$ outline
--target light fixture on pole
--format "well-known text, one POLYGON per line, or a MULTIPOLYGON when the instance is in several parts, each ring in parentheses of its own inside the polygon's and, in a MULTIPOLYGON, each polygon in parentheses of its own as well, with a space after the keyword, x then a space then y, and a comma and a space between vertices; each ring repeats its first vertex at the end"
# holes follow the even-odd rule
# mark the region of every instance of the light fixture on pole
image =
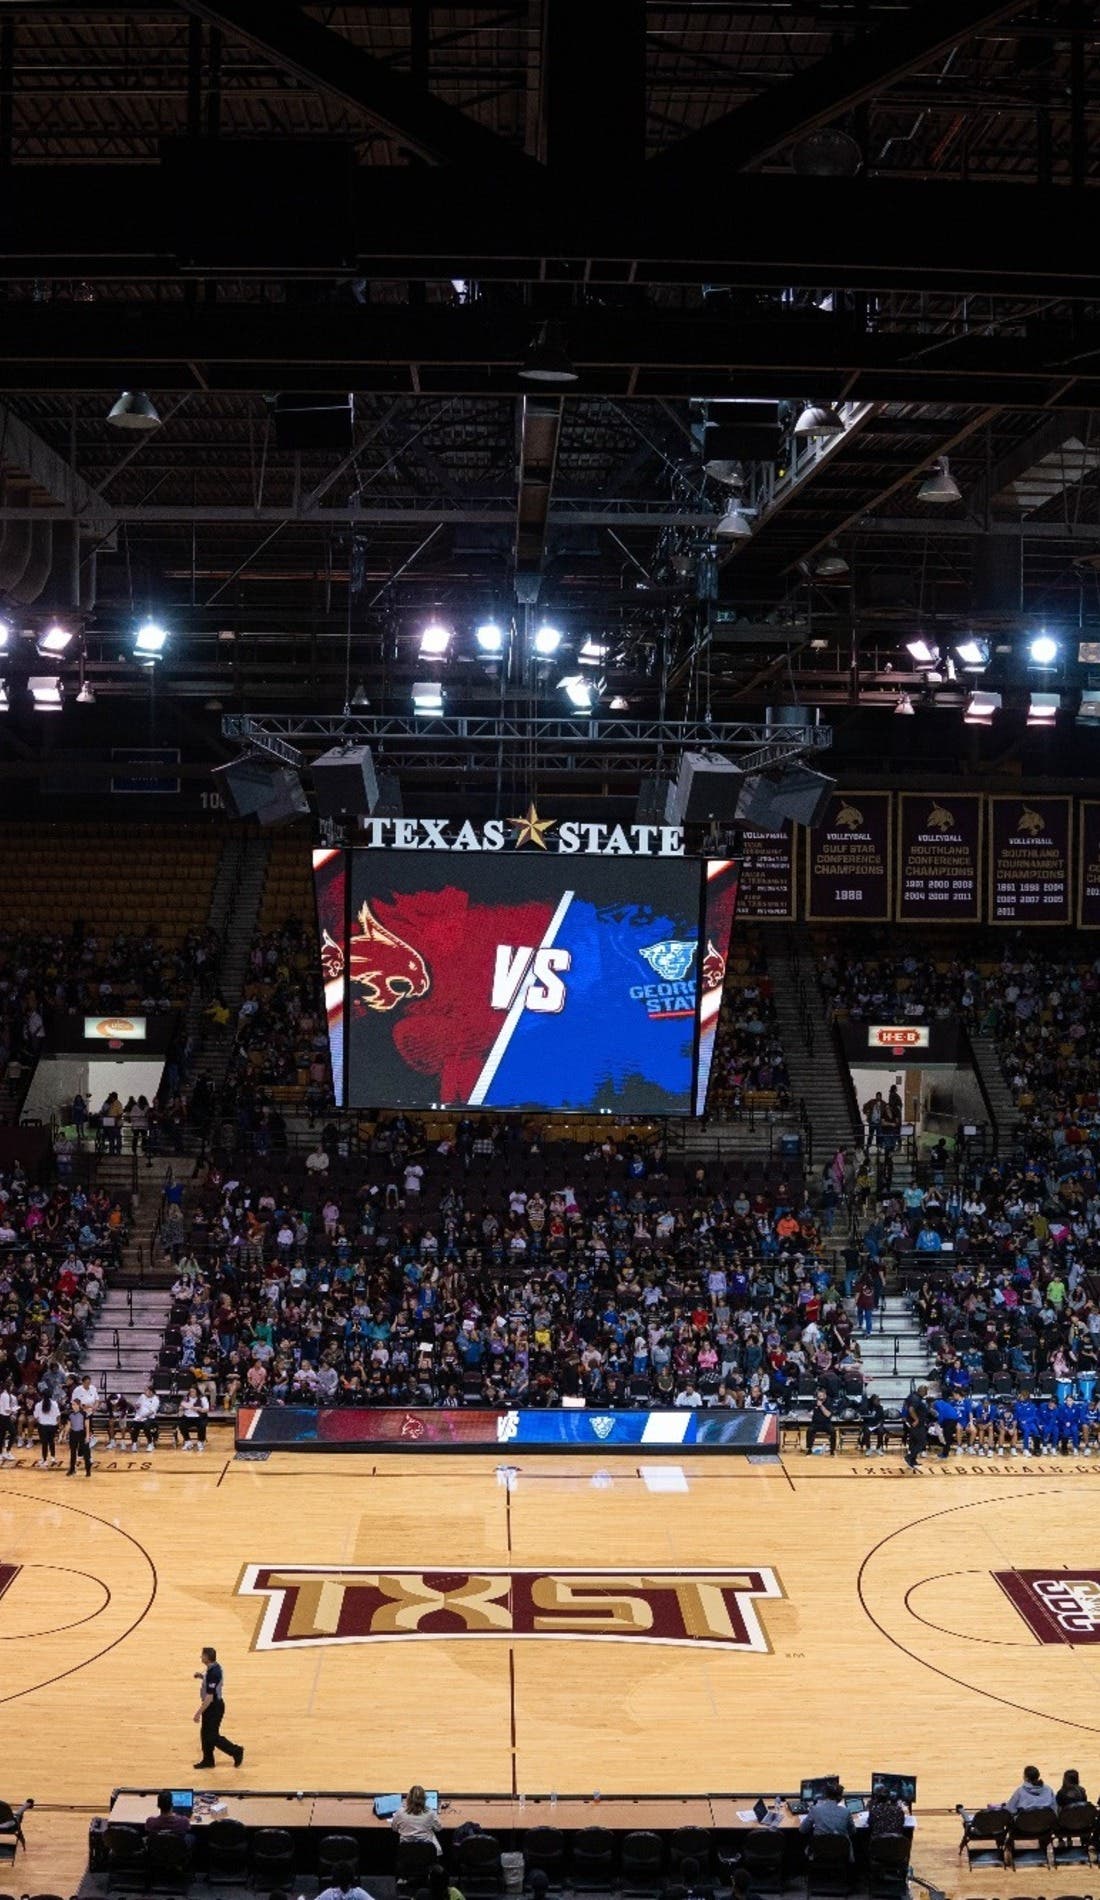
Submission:
POLYGON ((10 643, 12 630, 9 622, 5 618, 0 618, 0 652, 5 652, 8 648, 10 643))
POLYGON ((360 710, 368 708, 370 704, 370 700, 362 681, 359 681, 353 692, 350 703, 352 708, 360 710))
POLYGON ((543 624, 536 631, 534 638, 535 653, 543 657, 548 657, 556 653, 561 645, 563 637, 560 630, 548 624, 543 624))
POLYGON ((998 692, 981 690, 972 692, 967 699, 964 710, 964 724, 991 726, 994 714, 1002 709, 1002 695, 998 692))
POLYGON ((49 676, 29 676, 28 683, 34 710, 41 713, 58 712, 63 709, 63 686, 58 676, 49 676))
POLYGON ((134 655, 149 663, 162 656, 168 637, 167 630, 150 620, 143 623, 134 634, 133 647, 134 655))
POLYGON ((432 621, 422 629, 419 642, 419 650, 421 657, 443 657, 449 648, 451 637, 451 627, 439 621, 432 621))
POLYGON ((836 436, 845 433, 845 423, 833 404, 806 404, 802 409, 794 425, 793 434, 801 438, 820 438, 836 436))
POLYGON ((503 630, 497 622, 487 621, 477 627, 475 636, 479 650, 488 655, 499 655, 503 648, 503 630))
POLYGON ((1059 693, 1043 692, 1030 692, 1027 717, 1027 727, 1042 727, 1053 728, 1060 704, 1060 697, 1059 693))
POLYGON ((541 324, 518 372, 519 376, 526 381, 544 384, 565 385, 579 381, 577 372, 565 351, 562 325, 556 321, 550 320, 541 324))
POLYGON ((960 489, 950 472, 948 458, 943 455, 937 459, 934 472, 926 476, 917 492, 918 501, 937 504, 948 504, 959 502, 962 498, 960 489))
POLYGON ((443 690, 437 681, 417 682, 412 686, 412 697, 414 712, 419 716, 440 716, 443 711, 443 690))
POLYGON ((1044 668, 1052 666, 1058 658, 1059 649, 1057 641, 1044 631, 1031 640, 1029 647, 1029 659, 1034 665, 1044 668))
POLYGON ((593 690, 592 683, 578 674, 563 677, 559 682, 559 686, 564 692, 571 705, 578 711, 591 711, 593 690))
POLYGON ((988 666, 990 658, 990 644, 988 640, 969 636, 955 644, 955 655, 962 666, 968 671, 982 671, 988 666))
POLYGON ((940 650, 937 644, 928 641, 920 635, 905 643, 906 650, 918 667, 938 665, 940 657, 940 650))
POLYGON ((74 630, 56 622, 52 622, 37 635, 36 642, 36 650, 41 657, 56 658, 65 653, 75 637, 74 630))
POLYGON ((161 425, 161 418, 148 393, 139 390, 122 392, 108 413, 107 419, 114 427, 134 432, 150 432, 161 425))

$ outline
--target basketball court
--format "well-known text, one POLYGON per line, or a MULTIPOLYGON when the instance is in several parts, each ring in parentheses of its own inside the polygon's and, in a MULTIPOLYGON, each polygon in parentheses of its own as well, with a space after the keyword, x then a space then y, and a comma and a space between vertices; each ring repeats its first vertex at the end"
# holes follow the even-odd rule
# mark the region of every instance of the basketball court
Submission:
MULTIPOLYGON (((214 1434, 208 1455, 101 1456, 93 1480, 35 1471, 28 1452, 0 1478, 0 1700, 8 1717, 10 1794, 103 1813, 113 1785, 226 1785, 262 1790, 400 1788, 415 1780, 442 1790, 565 1795, 793 1790, 803 1776, 839 1771, 851 1788, 867 1787, 872 1770, 917 1772, 921 1827, 913 1866, 950 1872, 957 1838, 954 1803, 1006 1798, 1028 1758, 1052 1778, 1073 1763, 1091 1788, 1100 1749, 1100 1587, 1092 1497, 1100 1495, 1100 1462, 953 1459, 910 1476, 897 1458, 666 1459, 408 1454, 235 1457, 228 1434, 214 1434), (202 1644, 214 1643, 227 1672, 227 1734, 247 1747, 246 1767, 195 1778, 194 1674, 202 1644)), ((48 1852, 49 1814, 29 1817, 36 1847, 48 1852)))

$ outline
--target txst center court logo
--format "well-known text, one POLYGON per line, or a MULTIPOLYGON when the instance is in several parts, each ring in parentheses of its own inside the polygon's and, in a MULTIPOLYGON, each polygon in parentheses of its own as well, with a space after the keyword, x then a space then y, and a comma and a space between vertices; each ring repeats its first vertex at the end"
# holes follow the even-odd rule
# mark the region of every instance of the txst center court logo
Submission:
POLYGON ((386 1569, 341 1565, 250 1565, 244 1566, 236 1593, 264 1599, 252 1645, 257 1650, 343 1645, 394 1639, 483 1641, 528 1639, 623 1640, 767 1653, 772 1649, 756 1608, 757 1600, 781 1600, 785 1594, 775 1570, 763 1567, 686 1571, 650 1570, 546 1571, 482 1568, 477 1571, 386 1569))
POLYGON ((1039 1570, 993 1571, 992 1576, 1041 1644, 1047 1645, 1076 1646, 1100 1643, 1100 1569, 1066 1570, 1055 1575, 1039 1570))

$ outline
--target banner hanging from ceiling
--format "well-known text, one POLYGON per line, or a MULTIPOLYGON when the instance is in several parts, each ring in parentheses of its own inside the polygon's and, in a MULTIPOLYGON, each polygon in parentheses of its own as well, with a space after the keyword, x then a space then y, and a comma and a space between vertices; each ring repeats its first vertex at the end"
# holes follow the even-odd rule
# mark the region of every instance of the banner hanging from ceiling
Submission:
POLYGON ((990 796, 988 920, 991 924, 1065 926, 1071 922, 1070 888, 1072 824, 1072 800, 1068 797, 994 796, 990 796))
POLYGON ((832 795, 822 824, 806 833, 806 914, 808 921, 851 922, 889 922, 892 913, 891 840, 892 793, 851 791, 832 795))
POLYGON ((897 922, 928 923, 977 923, 981 921, 982 892, 981 864, 984 806, 982 794, 973 793, 944 795, 900 793, 897 832, 896 911, 897 922))

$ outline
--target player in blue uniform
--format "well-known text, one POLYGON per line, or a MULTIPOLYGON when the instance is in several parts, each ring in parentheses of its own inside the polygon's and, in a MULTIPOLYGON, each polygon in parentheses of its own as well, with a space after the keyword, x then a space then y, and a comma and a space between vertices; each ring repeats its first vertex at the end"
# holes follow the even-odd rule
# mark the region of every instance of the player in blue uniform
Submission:
POLYGON ((969 1428, 972 1446, 977 1455, 988 1457, 994 1449, 997 1409, 995 1403, 988 1394, 975 1399, 971 1407, 969 1428))
POLYGON ((1061 1409, 1056 1398, 1052 1396, 1038 1407, 1037 1420, 1041 1453, 1048 1455, 1057 1455, 1061 1448, 1061 1409))
POLYGON ((1001 1401, 996 1406, 995 1442, 997 1450, 1001 1452, 1007 1451, 1013 1456, 1018 1455, 1019 1443, 1019 1427, 1015 1411, 1015 1405, 1009 1401, 1001 1401))
POLYGON ((940 1454, 941 1460, 949 1458, 952 1448, 956 1447, 959 1421, 959 1403, 953 1395, 949 1395, 933 1400, 933 1412, 942 1436, 943 1447, 940 1454))
POLYGON ((1029 1392, 1025 1389, 1013 1405, 1013 1412, 1019 1436, 1020 1445, 1024 1456, 1031 1456, 1039 1445, 1039 1428, 1038 1409, 1029 1392))
POLYGON ((1081 1446, 1081 1435, 1087 1419, 1087 1409, 1083 1401, 1071 1394, 1059 1405, 1061 1439, 1063 1452, 1074 1455, 1079 1453, 1081 1446))

